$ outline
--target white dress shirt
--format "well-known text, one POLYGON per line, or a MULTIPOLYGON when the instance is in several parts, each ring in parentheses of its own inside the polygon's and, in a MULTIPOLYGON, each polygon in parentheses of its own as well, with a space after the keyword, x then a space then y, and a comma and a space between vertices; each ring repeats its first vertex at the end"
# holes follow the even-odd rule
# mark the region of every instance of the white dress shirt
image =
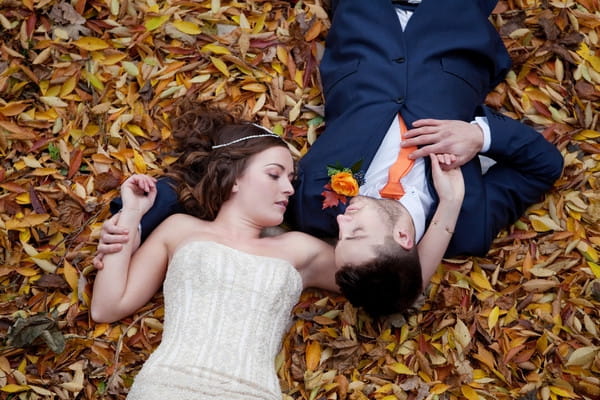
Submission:
MULTIPOLYGON (((407 210, 411 216, 415 227, 415 242, 419 242, 424 234, 427 214, 433 205, 434 201, 427 183, 424 158, 418 158, 415 162, 411 170, 400 180, 405 192, 404 196, 398 200, 407 210)), ((398 119, 394 118, 375 156, 365 174, 364 184, 359 188, 359 194, 365 196, 376 198, 381 198, 379 191, 387 184, 389 168, 397 159, 400 149, 400 129, 398 119)), ((476 123, 482 128, 484 139, 482 152, 488 151, 491 142, 489 126, 485 117, 477 117, 472 123, 476 123)), ((395 8, 403 31, 414 12, 395 8)))

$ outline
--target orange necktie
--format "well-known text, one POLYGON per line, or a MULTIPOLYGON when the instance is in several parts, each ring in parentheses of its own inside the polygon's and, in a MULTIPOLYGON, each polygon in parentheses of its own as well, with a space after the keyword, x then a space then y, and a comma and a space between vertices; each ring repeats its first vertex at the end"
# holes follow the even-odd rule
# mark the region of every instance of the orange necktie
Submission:
MULTIPOLYGON (((384 198, 394 199, 399 200, 405 193, 399 180, 408 173, 414 164, 414 160, 408 158, 409 154, 416 150, 417 146, 412 146, 410 147, 401 147, 396 161, 389 169, 388 183, 380 190, 380 195, 384 198)), ((398 119, 400 127, 400 136, 403 141, 403 135, 407 130, 405 123, 400 114, 398 114, 398 119)))

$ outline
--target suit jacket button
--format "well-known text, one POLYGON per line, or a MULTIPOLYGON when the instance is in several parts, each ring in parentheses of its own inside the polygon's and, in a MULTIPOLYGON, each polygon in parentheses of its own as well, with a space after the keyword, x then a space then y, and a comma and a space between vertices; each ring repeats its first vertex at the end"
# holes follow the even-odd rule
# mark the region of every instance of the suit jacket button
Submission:
POLYGON ((394 61, 397 63, 404 63, 405 61, 405 57, 399 57, 393 60, 394 61))
POLYGON ((402 97, 398 97, 400 98, 395 99, 395 102, 398 104, 403 104, 405 103, 405 99, 402 97))

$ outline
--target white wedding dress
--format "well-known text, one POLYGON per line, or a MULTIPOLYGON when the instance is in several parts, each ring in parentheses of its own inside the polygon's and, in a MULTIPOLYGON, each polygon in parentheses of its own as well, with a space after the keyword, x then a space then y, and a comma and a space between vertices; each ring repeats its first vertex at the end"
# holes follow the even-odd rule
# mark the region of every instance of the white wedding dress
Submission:
POLYGON ((236 400, 240 399, 281 400, 282 396, 274 362, 291 319, 291 310, 298 300, 302 289, 301 277, 295 268, 286 260, 249 254, 211 241, 192 241, 179 248, 173 256, 168 268, 163 288, 165 306, 164 329, 161 344, 148 359, 136 377, 128 395, 127 400, 192 400, 209 399, 236 400))

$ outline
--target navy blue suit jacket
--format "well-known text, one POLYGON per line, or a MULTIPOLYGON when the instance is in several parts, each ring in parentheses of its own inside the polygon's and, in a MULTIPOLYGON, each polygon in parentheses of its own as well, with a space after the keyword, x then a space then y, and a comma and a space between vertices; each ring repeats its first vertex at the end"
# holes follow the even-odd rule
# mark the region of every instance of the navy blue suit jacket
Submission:
POLYGON ((498 163, 482 176, 478 157, 461 167, 465 183, 465 198, 446 257, 461 254, 484 255, 499 231, 517 219, 528 206, 540 200, 542 194, 550 188, 562 171, 562 158, 557 149, 530 127, 496 113, 481 105, 491 89, 501 81, 510 67, 510 58, 496 30, 487 18, 497 1, 479 0, 422 0, 403 32, 391 0, 341 0, 334 3, 332 25, 327 37, 327 46, 320 68, 325 98, 326 128, 299 163, 296 193, 290 203, 288 214, 292 227, 319 236, 337 237, 336 215, 343 211, 342 207, 322 209, 322 187, 329 181, 326 165, 339 164, 348 167, 362 159, 365 172, 371 162, 393 118, 400 113, 408 125, 419 118, 430 118, 472 121, 476 115, 487 116, 491 132, 491 148, 486 154, 498 163))

